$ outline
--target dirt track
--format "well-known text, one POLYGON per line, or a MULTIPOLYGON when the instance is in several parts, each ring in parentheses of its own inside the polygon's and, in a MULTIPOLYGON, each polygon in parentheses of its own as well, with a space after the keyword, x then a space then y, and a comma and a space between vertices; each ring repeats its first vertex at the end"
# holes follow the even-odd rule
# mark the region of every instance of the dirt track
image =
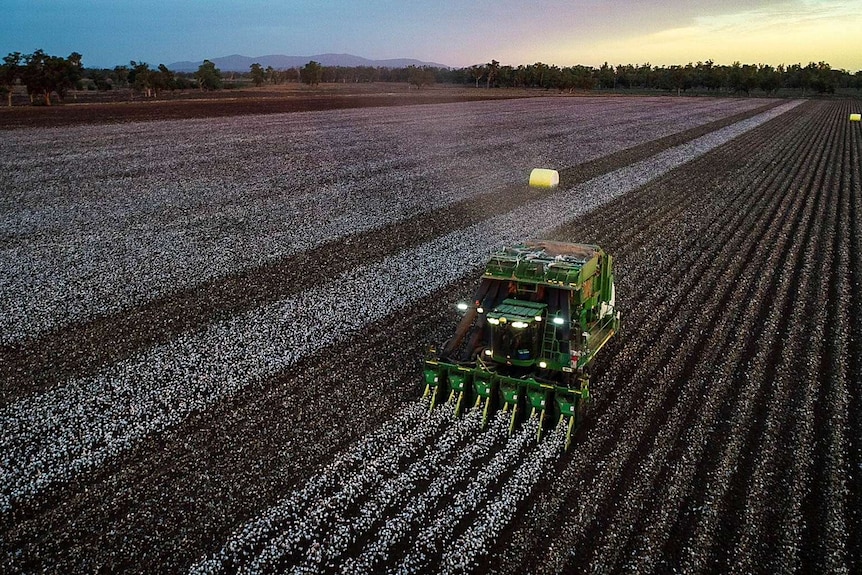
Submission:
MULTIPOLYGON (((470 469, 432 508, 446 529, 428 540, 480 545, 470 557, 480 572, 662 572, 681 567, 694 572, 760 571, 855 572, 862 559, 860 484, 862 421, 858 382, 862 380, 862 304, 850 292, 862 275, 860 160, 862 140, 858 127, 847 123, 848 104, 806 103, 553 232, 553 239, 596 242, 615 255, 625 330, 602 357, 593 385, 596 403, 569 456, 550 460, 528 444, 502 450, 504 438, 487 433, 488 443, 477 442, 470 422, 435 421, 452 435, 447 453, 430 448, 449 444, 429 431, 403 459, 388 460, 379 435, 400 422, 408 436, 433 423, 397 416, 413 399, 423 343, 443 338, 455 319, 446 304, 469 292, 471 279, 455 282, 397 314, 371 324, 347 348, 341 343, 304 358, 286 373, 259 383, 162 434, 149 437, 128 456, 92 474, 80 488, 61 489, 13 512, 2 535, 5 567, 15 570, 184 569, 205 555, 248 565, 223 548, 232 531, 254 522, 296 489, 313 489, 315 497, 334 496, 318 466, 334 458, 362 473, 370 455, 351 461, 342 448, 378 450, 381 466, 367 481, 394 486, 424 469, 431 472, 386 501, 374 490, 361 492, 351 511, 378 499, 390 521, 419 505, 440 470, 470 469), (483 505, 464 515, 445 511, 452 493, 466 493, 497 455, 511 452, 513 458, 487 479, 483 505), (483 513, 520 487, 527 490, 513 498, 515 519, 488 515, 488 539, 480 538, 483 513), (391 395, 364 414, 355 412, 356 398, 377 395, 383 387, 391 395), (296 439, 303 429, 323 429, 323 435, 296 439), (478 446, 449 469, 468 445, 478 446)), ((413 540, 421 540, 422 523, 404 518, 406 532, 377 567, 409 562, 413 540)), ((369 523, 369 534, 342 548, 347 557, 358 558, 389 524, 383 518, 369 523)), ((660 143, 597 163, 614 170, 663 149, 660 143)), ((428 550, 430 565, 442 570, 470 565, 440 548, 428 550)), ((318 532, 333 544, 336 521, 324 514, 318 532)), ((304 551, 280 558, 282 567, 316 559, 304 551)), ((437 233, 469 224, 451 214, 437 233)), ((279 533, 262 530, 253 535, 263 542, 279 533)), ((473 222, 492 215, 480 211, 473 222)))
POLYGON ((206 99, 202 97, 176 100, 69 104, 49 107, 39 106, 18 106, 11 108, 0 108, 0 129, 66 126, 88 124, 105 124, 180 119, 224 117, 242 115, 305 112, 359 108, 384 107, 455 102, 465 102, 525 97, 529 95, 496 91, 468 94, 453 90, 432 90, 407 93, 378 93, 291 95, 283 96, 255 97, 255 92, 245 92, 238 94, 224 92, 215 94, 206 99))

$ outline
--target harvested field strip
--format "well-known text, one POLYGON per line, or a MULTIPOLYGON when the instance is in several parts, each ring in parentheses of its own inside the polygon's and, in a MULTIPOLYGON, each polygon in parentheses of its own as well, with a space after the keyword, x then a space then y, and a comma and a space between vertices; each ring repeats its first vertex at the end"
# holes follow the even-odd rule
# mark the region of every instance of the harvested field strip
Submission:
MULTIPOLYGON (((838 573, 847 572, 847 525, 845 511, 848 495, 846 484, 849 469, 846 464, 849 445, 846 434, 848 414, 847 340, 850 324, 847 307, 844 303, 852 300, 849 284, 849 239, 847 233, 850 208, 847 202, 850 191, 849 162, 846 133, 851 128, 842 121, 842 129, 836 132, 836 140, 829 148, 831 153, 830 164, 841 166, 823 171, 821 183, 828 211, 823 228, 825 242, 822 253, 816 254, 816 277, 831 278, 823 300, 818 301, 810 313, 818 318, 814 326, 822 325, 821 332, 809 333, 810 347, 821 352, 811 354, 807 367, 811 378, 807 382, 812 391, 810 454, 810 485, 803 484, 801 474, 792 474, 786 481, 792 486, 790 495, 801 508, 801 516, 791 524, 799 534, 798 540, 781 546, 798 550, 802 562, 820 572, 838 573), (826 526, 817 530, 814 525, 826 526)), ((838 119, 847 116, 850 109, 844 107, 835 109, 838 119)), ((788 458, 794 463, 807 458, 791 452, 788 458)), ((791 530, 784 519, 781 532, 786 535, 791 530)))
MULTIPOLYGON (((292 295, 318 284, 321 278, 343 273, 359 261, 375 261, 391 255, 394 251, 414 246, 454 229, 462 228, 513 209, 522 203, 548 195, 521 185, 482 194, 475 198, 458 202, 451 206, 340 240, 324 243, 313 250, 282 258, 155 299, 143 305, 81 323, 70 325, 20 343, 0 347, 0 407, 31 393, 46 390, 69 377, 90 375, 104 365, 126 359, 143 348, 166 342, 181 333, 198 329, 210 323, 292 295)), ((769 104, 753 110, 744 112, 563 170, 561 176, 567 187, 574 186, 710 132, 756 115, 777 104, 769 104)), ((662 210, 659 203, 651 209, 662 210)))
MULTIPOLYGON (((608 539, 603 543, 600 544, 589 536, 583 537, 583 543, 588 546, 592 543, 597 549, 601 549, 600 557, 596 556, 593 560, 596 562, 590 562, 587 556, 581 555, 585 549, 583 544, 579 545, 568 545, 572 542, 565 542, 561 543, 558 541, 554 543, 554 548, 573 549, 574 556, 580 558, 576 564, 580 565, 579 569, 587 570, 586 565, 591 565, 590 569, 603 571, 606 569, 610 571, 620 570, 619 564, 615 568, 613 563, 608 560, 616 555, 620 556, 626 554, 632 548, 626 546, 625 538, 619 540, 619 535, 615 536, 610 532, 606 531, 609 527, 604 518, 600 523, 595 523, 593 532, 598 534, 605 533, 608 539), (618 553, 614 550, 619 549, 618 553)), ((632 487, 632 489, 642 489, 646 486, 648 495, 644 498, 647 501, 660 502, 655 505, 655 510, 660 516, 666 514, 671 516, 669 518, 672 522, 676 516, 673 512, 673 505, 668 505, 664 495, 653 495, 648 486, 650 482, 655 482, 655 476, 651 473, 645 473, 645 478, 642 480, 648 483, 642 487, 632 487)), ((753 266, 745 273, 756 282, 756 277, 752 277, 753 274, 760 273, 759 266, 755 261, 749 261, 747 256, 743 255, 744 251, 739 251, 731 245, 725 245, 725 240, 720 239, 716 239, 715 243, 721 247, 725 254, 733 254, 737 259, 738 265, 746 264, 753 266)), ((763 232, 756 232, 757 228, 754 228, 748 232, 743 231, 741 238, 748 236, 748 251, 756 249, 762 253, 767 250, 767 246, 771 249, 772 245, 767 236, 762 236, 763 232), (752 238, 756 238, 760 236, 758 240, 752 242, 752 238)), ((734 209, 733 212, 728 212, 723 209, 720 204, 713 207, 712 215, 707 217, 715 218, 715 222, 723 222, 728 214, 740 212, 751 212, 767 214, 769 212, 760 212, 761 208, 747 208, 743 205, 736 204, 734 200, 726 205, 732 205, 734 209)), ((597 451, 591 441, 596 433, 600 435, 607 428, 604 421, 599 418, 595 425, 599 429, 589 429, 586 433, 590 438, 587 445, 583 447, 584 453, 589 453, 586 457, 592 460, 598 459, 601 460, 601 450, 597 451)), ((652 300, 653 296, 644 300, 643 310, 645 310, 644 317, 648 318, 652 317, 650 323, 660 326, 662 330, 673 331, 675 330, 666 324, 667 318, 662 319, 660 313, 656 316, 656 309, 652 300)), ((566 470, 579 470, 583 471, 583 477, 588 478, 592 475, 589 466, 585 470, 582 464, 588 464, 588 461, 581 461, 578 459, 579 451, 574 454, 574 458, 566 470)), ((638 498, 634 498, 631 502, 632 507, 628 508, 632 513, 627 514, 620 512, 621 527, 628 529, 628 524, 634 520, 632 514, 635 507, 639 508, 642 503, 638 503, 638 498)), ((635 556, 642 557, 645 552, 655 557, 655 545, 660 551, 662 539, 648 539, 649 547, 640 549, 635 556)), ((662 228, 654 228, 652 232, 653 237, 660 240, 660 245, 672 246, 674 239, 674 230, 665 230, 670 232, 669 237, 655 231, 662 228)), ((809 122, 809 126, 824 122, 834 130, 835 120, 834 113, 828 116, 821 111, 821 116, 809 122)), ((758 307, 756 298, 754 301, 747 301, 745 305, 749 305, 754 308, 746 311, 755 311, 755 316, 751 319, 755 319, 754 324, 746 322, 738 326, 746 330, 757 329, 756 312, 758 307)), ((596 238, 587 236, 588 241, 597 241, 603 245, 613 240, 616 234, 612 226, 603 232, 608 234, 607 238, 600 236, 596 238)), ((615 356, 611 355, 607 358, 607 362, 612 364, 615 368, 621 365, 624 370, 626 364, 620 356, 615 356)), ((632 315, 636 310, 628 314, 628 320, 627 325, 631 325, 637 331, 641 323, 640 319, 632 315)), ((604 378, 605 382, 603 386, 613 385, 614 382, 623 383, 619 380, 614 380, 613 371, 604 374, 604 378)), ((632 338, 634 342, 640 342, 641 344, 652 341, 651 337, 635 333, 632 338)), ((748 188, 741 188, 738 193, 744 194, 744 196, 755 196, 760 197, 760 195, 754 193, 755 185, 748 188)), ((626 394, 636 397, 640 397, 635 388, 631 387, 633 382, 626 382, 625 390, 626 394)), ((581 476, 580 474, 573 476, 568 476, 564 473, 562 477, 556 478, 563 482, 577 482, 581 476)), ((650 275, 650 269, 645 269, 639 273, 636 264, 632 270, 634 277, 645 277, 650 275)), ((624 246, 618 250, 618 261, 625 261, 629 254, 624 246)), ((661 483, 667 490, 677 491, 679 487, 678 483, 670 482, 661 483)), ((761 292, 761 307, 766 308, 771 306, 772 302, 762 298, 769 292, 765 290, 761 292)), ((647 453, 652 453, 657 449, 662 449, 661 441, 657 439, 654 445, 648 448, 645 448, 647 453)), ((714 389, 715 383, 721 383, 721 378, 707 387, 703 387, 704 383, 700 383, 702 393, 708 390, 710 394, 714 389)), ((768 215, 764 215, 761 221, 761 230, 767 228, 772 217, 768 215)), ((696 430, 688 432, 695 437, 700 437, 702 442, 709 435, 695 429, 696 430)), ((678 172, 696 169, 698 162, 694 162, 676 171, 678 172)), ((604 482, 599 479, 592 479, 591 484, 600 489, 604 489, 604 482)), ((791 141, 783 147, 787 150, 783 153, 789 154, 793 153, 792 149, 795 145, 791 141)), ((748 169, 758 172, 763 171, 759 163, 754 162, 748 169)), ((696 448, 698 444, 692 446, 679 446, 677 450, 683 452, 688 453, 692 447, 696 448)), ((731 367, 730 376, 736 369, 731 362, 730 366, 719 363, 717 367, 725 369, 731 367)), ((626 430, 619 430, 619 437, 626 437, 625 443, 629 444, 631 440, 627 435, 626 430)), ((726 267, 719 261, 715 261, 715 267, 725 273, 726 267)), ((643 520, 644 526, 654 525, 655 517, 643 520)), ((766 194, 765 197, 772 197, 776 196, 781 197, 783 191, 779 187, 773 195, 766 194)), ((597 394, 599 401, 608 395, 603 388, 597 394)), ((636 413, 632 410, 630 405, 626 405, 621 411, 623 413, 636 413)), ((767 164, 779 163, 769 157, 760 160, 767 164)), ((703 362, 702 367, 706 368, 710 363, 709 356, 702 358, 703 362)), ((686 277, 693 276, 697 278, 699 274, 693 270, 688 270, 686 277)), ((646 366, 639 362, 637 370, 638 374, 644 371, 646 366)), ((810 137, 806 132, 811 129, 808 128, 800 134, 802 138, 808 139, 810 137)), ((584 505, 584 496, 580 493, 577 498, 580 505, 584 505)), ((689 467, 689 473, 695 469, 696 459, 688 463, 693 467, 689 467)), ((718 397, 719 403, 712 406, 718 405, 730 399, 718 397)), ((668 182, 658 182, 649 186, 650 187, 660 186, 668 182)), ((674 564, 679 559, 664 563, 666 567, 674 564)), ((735 332, 725 330, 724 338, 735 332)), ((583 524, 586 520, 582 516, 578 520, 579 524, 583 524)), ((711 285, 708 277, 702 279, 707 285, 711 285)), ((518 555, 517 549, 507 558, 512 559, 512 555, 518 555)), ((654 340, 651 346, 663 349, 662 345, 656 346, 654 340)), ((725 313, 726 312, 722 311, 722 321, 726 321, 725 313)), ((732 351, 730 356, 735 357, 740 357, 732 351)), ((521 536, 516 533, 514 538, 520 540, 521 536)), ((821 165, 829 161, 821 158, 821 165)), ((734 225, 732 221, 728 229, 734 229, 734 225)), ((685 248, 682 243, 679 249, 684 252, 685 248)), ((619 289, 623 290, 623 283, 621 279, 619 289)), ((736 282, 740 285, 747 285, 747 282, 736 282)), ((549 507, 553 508, 557 505, 550 502, 549 507)), ((678 277, 671 271, 669 275, 672 277, 678 277)), ((651 571, 654 569, 648 566, 645 571, 651 571)), ((674 262, 675 255, 671 255, 670 260, 674 262)), ((698 553, 704 553, 703 549, 698 548, 698 553)), ((773 199, 773 206, 778 206, 777 202, 773 199)), ((693 326, 691 331, 696 332, 697 328, 693 326)), ((661 450, 654 455, 660 457, 661 450)), ((577 229, 576 227, 579 222, 575 222, 573 228, 577 229)), ((578 235, 576 239, 584 239, 582 236, 578 235)), ((798 247, 797 240, 793 240, 794 244, 798 247)), ((745 155, 740 154, 735 157, 745 157, 745 155)), ((638 353, 634 353, 632 357, 638 357, 638 353)), ((668 436, 673 437, 673 429, 668 436)), ((630 420, 631 416, 627 417, 622 420, 630 420)), ((605 470, 607 467, 607 461, 604 461, 605 470)), ((615 490, 616 496, 619 496, 619 491, 615 490)), ((714 153, 714 155, 720 154, 720 150, 714 153)), ((715 194, 720 194, 719 190, 715 190, 715 194)), ((639 531, 642 527, 636 528, 635 532, 639 531)), ((665 517, 665 524, 667 524, 668 517, 665 517)), ((673 471, 679 470, 675 465, 673 471)), ((622 480, 628 482, 632 478, 622 480)), ((822 129, 823 133, 830 130, 822 129)), ((722 410, 726 411, 727 407, 723 407, 722 410)), ((684 296, 684 292, 677 295, 684 296)), ((700 250, 691 250, 700 253, 700 250)), ((651 530, 654 534, 657 529, 651 530)), ((797 206, 800 202, 797 198, 797 206)), ((708 232, 706 236, 712 236, 708 232)), ((649 375, 649 369, 645 372, 649 375)), ((677 461, 677 459, 669 459, 673 461, 677 461)), ((655 565, 655 563, 650 563, 648 565, 655 565)), ((710 157, 709 159, 715 160, 715 158, 710 157)), ((680 256, 685 257, 683 252, 680 256)), ((681 437, 687 436, 682 433, 681 437)), ((704 445, 701 443, 701 450, 704 445)), ((607 390, 612 394, 612 390, 607 390)), ((716 164, 721 165, 720 161, 716 164)), ((694 302, 699 301, 695 298, 694 302)), ((626 334, 631 333, 627 330, 626 334)), ((693 390, 697 391, 696 386, 693 390)), ((787 131, 793 132, 793 129, 787 131)), ((822 146, 822 143, 816 145, 822 146)), ((583 230, 581 228, 579 235, 583 230)), ((697 372, 694 377, 697 378, 697 372)), ((681 534, 687 533, 682 531, 681 534)), ((706 420, 710 420, 707 416, 706 420)), ((684 425, 681 429, 685 429, 684 425)), ((711 409, 715 410, 714 406, 711 409)))
MULTIPOLYGON (((732 215, 730 221, 722 218, 711 220, 704 218, 702 232, 705 237, 715 237, 708 245, 712 251, 691 250, 676 257, 667 257, 672 266, 680 266, 679 272, 672 268, 656 280, 652 288, 652 298, 646 298, 654 307, 646 305, 627 313, 627 322, 636 332, 632 339, 636 348, 628 351, 626 358, 640 358, 637 373, 644 375, 638 379, 643 382, 643 391, 637 392, 632 381, 620 389, 626 391, 621 402, 611 403, 619 410, 605 421, 601 412, 605 400, 614 401, 617 391, 612 384, 604 385, 598 396, 593 418, 598 419, 596 426, 599 430, 616 427, 610 422, 616 419, 626 421, 631 417, 623 417, 625 413, 639 414, 644 408, 640 403, 654 393, 650 386, 650 379, 659 375, 664 378, 661 371, 666 362, 674 358, 661 357, 655 350, 674 349, 678 343, 656 344, 656 339, 671 339, 673 334, 682 331, 668 327, 667 322, 678 321, 685 326, 685 317, 674 319, 679 312, 686 313, 697 308, 678 308, 678 301, 698 301, 689 291, 690 286, 698 285, 701 293, 712 285, 708 275, 703 283, 699 283, 709 266, 713 266, 711 273, 725 275, 730 268, 715 258, 722 253, 738 266, 742 266, 745 262, 733 249, 728 249, 728 238, 714 235, 708 226, 724 225, 725 234, 734 234, 738 237, 745 237, 746 231, 733 218, 758 217, 762 225, 767 225, 771 217, 757 209, 746 209, 736 201, 756 198, 743 189, 735 191, 736 196, 723 201, 710 212, 706 212, 706 218, 714 216, 715 211, 732 215), (654 333, 638 334, 642 326, 650 326, 654 333), (698 265, 692 268, 693 261, 697 261, 698 265), (694 260, 688 261, 691 256, 694 260)), ((632 263, 627 264, 634 278, 655 275, 650 267, 652 259, 640 257, 640 251, 632 263)), ((579 451, 574 454, 575 461, 570 464, 570 469, 593 465, 602 458, 601 451, 592 445, 584 449, 585 461, 578 460, 579 451)), ((664 178, 659 182, 649 187, 655 189, 675 190, 681 194, 686 195, 684 179, 680 179, 675 186, 664 178)), ((659 225, 651 226, 653 235, 656 229, 666 229, 669 235, 662 238, 673 246, 674 236, 680 234, 679 226, 674 226, 672 221, 664 221, 665 227, 659 225)), ((628 363, 610 355, 608 363, 623 370, 627 369, 628 363)), ((615 246, 620 258, 625 258, 633 254, 626 245, 615 246)), ((612 370, 602 375, 605 380, 626 381, 612 370)), ((602 231, 608 234, 607 238, 600 237, 598 241, 611 240, 615 237, 614 229, 602 231)), ((711 157, 695 164, 706 162, 719 166, 725 165, 711 157)), ((733 151, 737 157, 746 155, 737 148, 733 151)), ((690 216, 682 221, 696 226, 690 216)), ((621 279, 620 291, 629 286, 621 279)), ((668 197, 666 204, 673 204, 676 200, 668 197)), ((685 241, 684 235, 679 238, 681 247, 685 241)), ((753 147, 761 146, 763 142, 753 142, 753 147)), ((587 470, 583 475, 588 478, 591 473, 587 470)), ((642 435, 648 438, 651 433, 647 432, 642 435)), ((585 537, 585 541, 589 545, 590 537, 585 537)), ((595 480, 599 485, 603 485, 603 481, 595 480)), ((614 222, 612 215, 607 221, 614 222)), ((630 423, 629 427, 634 428, 638 427, 630 423)), ((613 436, 610 442, 617 442, 613 436)), ((621 434, 629 433, 622 429, 621 434)))
MULTIPOLYGON (((779 362, 785 337, 780 336, 787 330, 794 313, 794 298, 802 278, 795 271, 803 252, 795 238, 800 236, 805 241, 810 233, 816 233, 815 220, 811 215, 817 205, 818 191, 798 178, 807 176, 808 170, 822 160, 821 147, 812 145, 810 154, 791 172, 786 180, 768 190, 774 198, 787 190, 798 190, 791 211, 777 215, 783 227, 774 245, 767 240, 764 245, 771 246, 771 254, 761 269, 775 271, 761 288, 764 294, 772 294, 772 300, 766 300, 757 323, 767 327, 753 352, 755 360, 741 372, 755 375, 744 380, 745 388, 739 391, 740 403, 734 406, 730 415, 727 436, 714 438, 722 447, 723 454, 706 481, 707 488, 704 504, 710 510, 695 530, 697 543, 692 546, 698 551, 690 556, 695 568, 704 557, 713 557, 714 568, 730 560, 732 551, 725 542, 733 539, 742 513, 741 505, 745 498, 746 481, 750 478, 757 448, 763 433, 765 414, 774 398, 775 385, 792 385, 797 383, 779 379, 761 377, 779 362), (703 553, 715 545, 720 540, 722 550, 727 556, 703 553)), ((825 127, 817 126, 822 138, 830 133, 825 127)), ((750 241, 756 241, 761 232, 755 231, 750 241)), ((789 147, 787 153, 796 153, 789 147)))
POLYGON ((852 320, 849 330, 848 355, 848 411, 847 434, 849 442, 848 457, 848 492, 855 495, 847 499, 847 512, 849 537, 847 546, 849 571, 853 574, 862 570, 862 514, 862 464, 862 390, 862 338, 862 300, 858 295, 862 289, 862 226, 859 221, 862 216, 862 130, 858 126, 845 132, 845 142, 847 153, 845 164, 849 182, 842 181, 842 185, 848 184, 849 220, 849 280, 854 296, 849 299, 848 311, 852 320))

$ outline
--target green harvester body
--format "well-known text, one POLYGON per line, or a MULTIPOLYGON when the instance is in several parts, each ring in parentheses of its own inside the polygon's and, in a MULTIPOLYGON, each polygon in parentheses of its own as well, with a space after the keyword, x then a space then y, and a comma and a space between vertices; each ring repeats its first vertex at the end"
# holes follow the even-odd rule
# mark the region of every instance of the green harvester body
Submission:
POLYGON ((589 367, 596 354, 619 329, 619 313, 616 309, 612 258, 597 246, 546 241, 531 241, 494 252, 490 257, 472 303, 458 306, 465 313, 453 336, 440 347, 432 346, 426 358, 424 371, 425 395, 431 398, 431 409, 445 399, 455 403, 456 415, 471 406, 483 409, 483 424, 487 423, 490 414, 498 410, 511 411, 510 432, 526 414, 539 418, 538 440, 547 425, 566 425, 566 449, 570 444, 573 430, 583 416, 589 397, 589 367))

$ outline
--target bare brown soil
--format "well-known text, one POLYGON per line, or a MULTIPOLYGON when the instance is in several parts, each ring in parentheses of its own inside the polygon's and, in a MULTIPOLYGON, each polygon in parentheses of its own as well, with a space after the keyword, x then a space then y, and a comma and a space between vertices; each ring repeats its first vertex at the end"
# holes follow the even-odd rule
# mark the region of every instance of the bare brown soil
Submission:
POLYGON ((465 102, 549 95, 546 91, 465 89, 458 87, 436 87, 420 89, 408 89, 402 84, 374 84, 370 85, 326 85, 316 88, 294 86, 286 88, 250 88, 206 93, 195 91, 174 94, 166 93, 162 98, 147 100, 138 95, 131 100, 128 91, 111 97, 111 101, 102 101, 83 93, 79 100, 71 100, 51 106, 38 105, 34 106, 18 105, 11 107, 0 107, 0 129, 148 121, 316 111, 340 109, 465 102))

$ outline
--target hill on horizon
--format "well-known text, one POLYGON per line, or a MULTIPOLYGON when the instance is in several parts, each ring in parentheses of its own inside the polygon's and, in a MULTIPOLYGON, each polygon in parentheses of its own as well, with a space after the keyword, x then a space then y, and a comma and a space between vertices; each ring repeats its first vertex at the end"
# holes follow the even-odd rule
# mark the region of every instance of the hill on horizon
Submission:
MULTIPOLYGON (((209 59, 221 70, 227 72, 248 72, 252 63, 258 63, 265 68, 271 66, 275 69, 280 70, 305 66, 309 61, 314 60, 325 66, 357 67, 361 66, 395 68, 403 68, 411 65, 418 66, 429 66, 449 69, 448 65, 405 58, 373 60, 349 54, 338 54, 328 53, 309 56, 267 55, 255 57, 250 57, 237 54, 209 59)), ((166 66, 171 70, 179 72, 196 72, 203 61, 180 61, 166 66)))

